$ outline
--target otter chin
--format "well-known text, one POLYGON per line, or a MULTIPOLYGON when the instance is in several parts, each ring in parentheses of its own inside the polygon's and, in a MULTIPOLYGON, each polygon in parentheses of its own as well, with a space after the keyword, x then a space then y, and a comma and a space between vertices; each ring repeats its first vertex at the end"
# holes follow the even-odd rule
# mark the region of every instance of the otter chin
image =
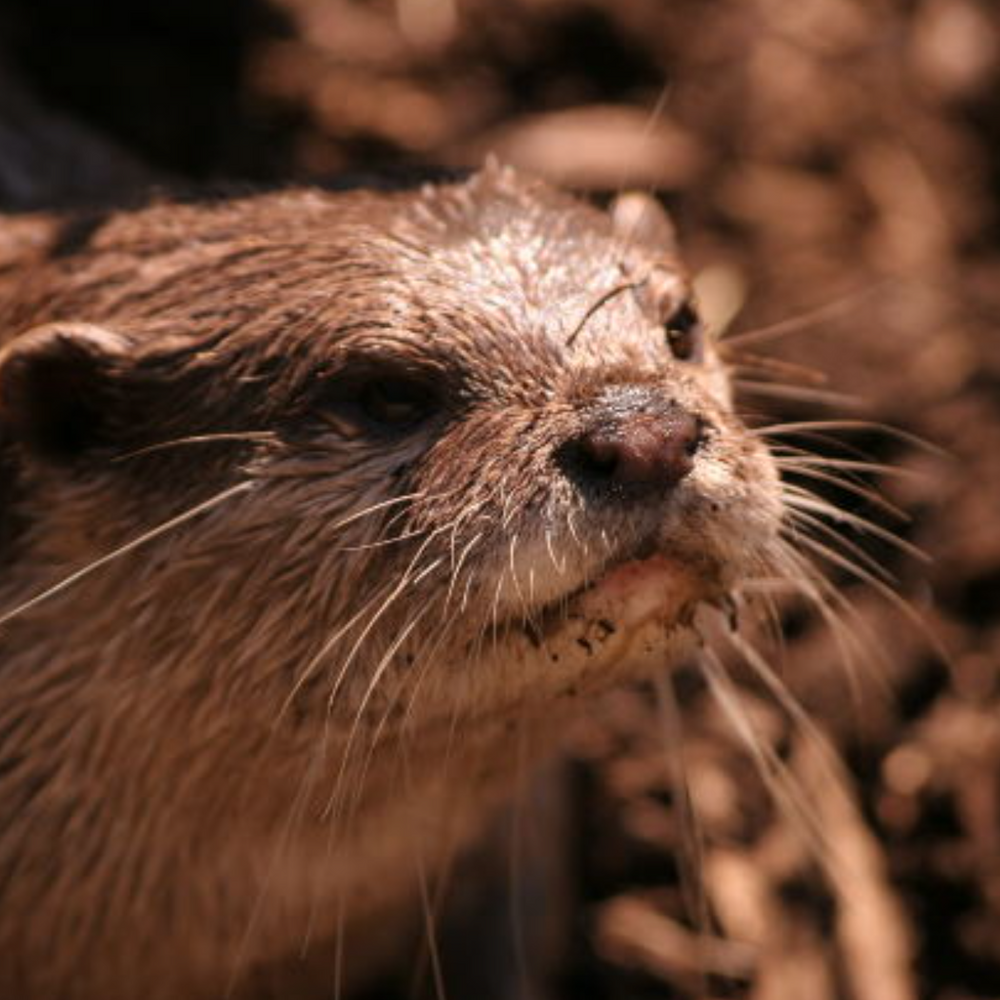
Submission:
POLYGON ((683 620, 685 610, 690 608, 693 602, 708 598, 711 592, 703 580, 691 574, 683 563, 672 561, 663 556, 654 556, 648 559, 626 562, 612 569, 585 590, 580 599, 581 611, 586 616, 612 615, 625 629, 636 629, 655 617, 665 623, 675 623, 683 620))
POLYGON ((0 804, 0 993, 25 1000, 307 996, 304 967, 316 996, 349 995, 394 971, 412 977, 436 884, 455 883, 459 896, 485 878, 474 862, 520 783, 555 753, 576 697, 667 669, 690 645, 697 605, 722 602, 772 563, 783 511, 775 461, 733 412, 727 371, 704 328, 666 216, 652 198, 624 195, 607 212, 495 163, 465 179, 400 191, 295 189, 217 200, 157 203, 82 218, 24 217, 10 224, 0 282, 0 804))

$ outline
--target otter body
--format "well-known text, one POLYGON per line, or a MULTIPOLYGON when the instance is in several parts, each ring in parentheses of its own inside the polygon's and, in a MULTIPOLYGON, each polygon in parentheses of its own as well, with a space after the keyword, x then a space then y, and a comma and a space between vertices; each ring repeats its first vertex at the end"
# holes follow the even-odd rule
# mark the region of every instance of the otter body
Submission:
POLYGON ((330 945, 329 993, 363 982, 420 934, 428 888, 483 836, 532 761, 554 747, 575 697, 661 669, 690 642, 685 624, 699 602, 719 600, 766 565, 781 517, 777 477, 765 448, 732 414, 725 370, 702 334, 665 222, 651 202, 605 213, 505 168, 489 167, 467 180, 401 193, 288 191, 204 204, 162 204, 86 220, 9 219, 0 230, 0 995, 27 1000, 253 996, 263 968, 330 945))

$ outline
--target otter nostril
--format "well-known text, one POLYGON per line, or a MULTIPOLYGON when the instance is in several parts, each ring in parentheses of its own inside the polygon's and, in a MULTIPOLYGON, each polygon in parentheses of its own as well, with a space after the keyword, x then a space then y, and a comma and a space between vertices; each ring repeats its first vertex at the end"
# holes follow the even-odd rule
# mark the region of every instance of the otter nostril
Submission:
POLYGON ((673 406, 663 413, 637 413, 587 432, 575 442, 578 472, 589 486, 657 486, 663 488, 674 486, 690 473, 694 465, 694 457, 702 444, 703 430, 701 421, 679 407, 673 406))
POLYGON ((693 458, 701 447, 705 438, 706 426, 704 421, 685 413, 685 419, 682 426, 678 428, 679 440, 687 456, 693 458))
POLYGON ((579 442, 579 449, 578 453, 584 473, 596 479, 614 480, 619 462, 619 452, 618 443, 612 436, 598 432, 594 432, 583 437, 579 442))

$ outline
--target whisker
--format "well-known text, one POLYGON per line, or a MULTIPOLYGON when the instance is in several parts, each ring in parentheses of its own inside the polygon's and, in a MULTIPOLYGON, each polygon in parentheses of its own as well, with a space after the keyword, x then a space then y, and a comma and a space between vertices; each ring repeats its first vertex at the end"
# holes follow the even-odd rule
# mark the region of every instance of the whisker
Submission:
POLYGON ((920 632, 931 644, 936 653, 945 663, 950 662, 949 655, 911 604, 879 578, 817 540, 803 535, 798 535, 798 542, 824 559, 838 566, 856 578, 869 584, 880 594, 916 625, 920 632))
POLYGON ((863 403, 858 397, 830 390, 815 389, 772 382, 742 378, 733 378, 732 385, 740 391, 754 395, 805 402, 813 402, 843 408, 858 409, 863 403))
MULTIPOLYGON (((362 645, 376 624, 404 591, 408 587, 418 582, 444 560, 440 557, 414 577, 414 569, 433 538, 448 528, 439 528, 429 534, 414 555, 399 581, 391 590, 375 613, 371 616, 342 663, 327 700, 327 711, 331 711, 349 668, 362 645)), ((315 656, 311 664, 317 663, 319 658, 315 656)))
POLYGON ((731 371, 739 372, 741 370, 754 371, 796 379, 800 382, 816 386, 826 385, 829 381, 828 375, 822 370, 774 357, 733 350, 730 343, 726 342, 719 345, 719 352, 731 371))
MULTIPOLYGON (((841 509, 825 501, 806 490, 802 490, 787 482, 784 487, 786 505, 799 512, 808 511, 825 516, 855 528, 859 531, 876 537, 918 561, 928 564, 932 561, 931 557, 921 549, 890 531, 864 517, 841 509)), ((836 537, 843 538, 842 534, 836 537)))
MULTIPOLYGON (((465 561, 473 549, 483 537, 483 533, 479 532, 466 543, 453 566, 451 578, 445 600, 445 609, 450 604, 465 561)), ((468 586, 472 581, 471 571, 459 610, 464 611, 468 592, 468 586)))
POLYGON ((810 332, 816 325, 850 312, 857 308, 886 286, 887 280, 848 293, 832 300, 817 307, 780 321, 725 337, 724 343, 744 346, 749 344, 772 340, 788 335, 803 332, 810 332))
POLYGON ((821 455, 801 449, 794 448, 788 444, 779 446, 772 446, 771 451, 777 464, 781 467, 797 471, 802 468, 839 469, 848 471, 869 472, 884 476, 894 476, 915 479, 920 478, 921 474, 912 470, 874 461, 862 461, 821 455))
POLYGON ((897 606, 907 608, 907 616, 914 614, 910 607, 887 582, 864 567, 854 562, 828 545, 809 535, 797 532, 795 539, 798 544, 807 548, 822 559, 831 563, 846 571, 849 575, 863 581, 871 586, 897 606))
POLYGON ((758 651, 742 636, 729 630, 720 630, 764 684, 771 695, 800 728, 815 744, 822 751, 824 759, 835 775, 841 774, 841 761, 828 736, 819 726, 800 702, 758 651))
POLYGON ((184 437, 158 443, 114 456, 111 461, 116 463, 180 446, 194 444, 222 442, 274 442, 278 440, 277 435, 270 431, 253 431, 249 432, 224 432, 184 437))
POLYGON ((534 578, 533 571, 529 571, 529 596, 524 595, 516 568, 516 549, 520 536, 515 532, 509 538, 509 563, 513 585, 521 608, 522 623, 530 628, 533 634, 537 634, 539 630, 531 612, 531 595, 534 590, 534 578))
MULTIPOLYGON (((893 467, 884 464, 875 456, 852 441, 820 432, 803 430, 795 433, 795 437, 820 445, 825 449, 836 449, 833 453, 808 449, 780 439, 766 441, 773 454, 788 456, 799 456, 821 462, 829 458, 836 459, 845 454, 866 463, 886 465, 886 470, 893 467)), ((763 430, 762 426, 756 425, 752 432, 763 430)), ((766 440, 766 433, 761 436, 766 440)))
POLYGON ((405 574, 402 580, 392 591, 375 614, 373 614, 342 664, 334 685, 327 700, 328 710, 331 710, 350 666, 362 645, 378 621, 407 587, 416 583, 443 561, 443 557, 439 557, 417 577, 410 577, 405 574))
POLYGON ((748 713, 742 710, 738 691, 720 659, 707 648, 698 661, 713 697, 755 763, 758 773, 776 802, 780 804, 804 836, 834 883, 839 879, 836 845, 830 841, 804 791, 794 780, 787 767, 767 741, 755 728, 748 713))
POLYGON ((388 547, 411 539, 420 537, 425 534, 427 529, 414 529, 393 537, 381 539, 369 543, 347 546, 336 547, 335 551, 342 552, 365 552, 388 547))
POLYGON ((704 835, 693 800, 685 757, 683 717, 669 672, 661 672, 654 677, 654 691, 658 709, 664 720, 660 732, 665 744, 672 785, 675 790, 681 831, 680 846, 683 862, 679 867, 682 891, 687 909, 701 936, 710 926, 709 904, 704 881, 697 875, 704 870, 704 835))
MULTIPOLYGON (((898 585, 898 580, 893 574, 859 546, 844 537, 820 519, 798 511, 793 520, 796 530, 792 540, 797 541, 807 539, 819 544, 827 545, 821 537, 843 548, 845 558, 851 557, 857 560, 857 565, 865 568, 891 588, 898 585)), ((831 551, 838 552, 831 544, 831 551)))
MULTIPOLYGON (((328 857, 333 846, 334 829, 351 827, 358 812, 371 763, 382 733, 391 713, 391 704, 384 712, 369 742, 369 747, 362 760, 354 784, 354 793, 348 802, 346 779, 362 721, 373 697, 396 654, 425 615, 432 605, 423 605, 400 631, 375 668, 362 698, 355 711, 348 735, 341 754, 340 764, 331 794, 323 813, 329 824, 326 852, 328 857)), ((440 558, 434 565, 440 564, 440 558)))
POLYGON ((782 539, 774 555, 779 569, 783 566, 787 572, 786 580, 817 610, 830 632, 838 648, 853 693, 858 691, 856 654, 863 652, 858 635, 864 631, 863 623, 856 621, 859 626, 858 634, 847 628, 837 609, 845 615, 856 619, 856 612, 849 600, 835 588, 816 568, 812 563, 795 550, 787 540, 782 539))
MULTIPOLYGON (((429 533, 412 558, 402 580, 383 597, 384 590, 378 593, 344 625, 334 631, 301 671, 279 712, 278 719, 282 718, 296 696, 337 643, 355 626, 374 604, 381 600, 383 605, 371 618, 349 654, 339 673, 328 701, 328 709, 340 689, 350 664, 361 645, 377 621, 403 590, 409 581, 408 575, 434 537, 442 533, 447 527, 429 533)), ((338 528, 357 519, 354 515, 336 524, 333 528, 338 528)), ((389 505, 388 502, 368 508, 366 514, 389 505)))
POLYGON ((545 540, 547 552, 553 567, 559 575, 564 575, 566 568, 566 560, 564 555, 562 562, 558 561, 554 552, 552 534, 551 528, 547 526, 545 530, 545 540))
MULTIPOLYGON (((416 613, 399 633, 376 667, 365 693, 354 715, 354 719, 342 757, 341 771, 345 771, 352 749, 353 743, 369 703, 381 680, 396 654, 430 608, 428 604, 416 613)), ((392 712, 391 702, 375 729, 362 767, 355 783, 355 793, 353 797, 355 808, 360 800, 361 795, 374 752, 392 712)))
MULTIPOLYGON (((869 487, 855 477, 848 478, 834 475, 828 472, 808 466, 798 466, 794 464, 786 464, 776 460, 777 467, 784 472, 807 479, 824 482, 865 501, 877 507, 887 514, 901 522, 908 522, 912 519, 905 511, 888 500, 873 487, 869 487)), ((799 488, 787 479, 783 479, 784 486, 799 488)), ((807 490, 808 495, 815 496, 812 492, 807 490)))
POLYGON ((614 286, 599 296, 588 308, 577 324, 565 340, 565 347, 571 346, 592 316, 596 314, 604 305, 624 292, 641 286, 642 280, 631 279, 614 286))
MULTIPOLYGON (((353 821, 363 790, 364 773, 359 773, 349 819, 341 824, 344 808, 348 804, 345 800, 346 779, 363 717, 373 696, 397 652, 429 609, 430 605, 424 605, 399 632, 376 666, 354 715, 340 758, 340 762, 332 791, 322 812, 322 818, 327 821, 329 829, 326 847, 326 858, 329 858, 333 849, 334 831, 348 828, 353 821)), ((370 758, 370 751, 361 764, 362 772, 367 768, 370 758)), ((341 897, 346 905, 347 887, 341 889, 341 897)), ((338 950, 343 936, 342 929, 338 935, 338 950)), ((328 712, 332 708, 333 694, 328 701, 328 712)), ((310 929, 315 915, 315 910, 310 919, 310 929)), ((343 669, 338 678, 338 682, 344 677, 343 669)), ((377 614, 381 614, 385 609, 384 605, 377 614)), ((351 655, 358 649, 357 644, 351 655)), ((342 955, 337 964, 342 962, 342 955)))
POLYGON ((437 499, 448 494, 439 494, 429 497, 422 491, 414 492, 379 502, 338 521, 332 526, 331 530, 337 530, 368 516, 377 511, 393 506, 415 500, 428 499, 437 499))
POLYGON ((343 625, 334 631, 324 642, 318 651, 308 662, 297 678, 290 691, 279 710, 274 723, 275 729, 302 688, 312 675, 315 669, 329 653, 340 639, 347 634, 365 615, 372 607, 385 599, 384 595, 389 591, 387 587, 382 590, 376 592, 368 602, 343 625))
POLYGON ((947 457, 947 452, 916 435, 894 426, 875 421, 847 419, 845 420, 822 420, 786 422, 753 428, 750 433, 759 436, 765 436, 823 430, 843 430, 876 431, 911 445, 921 450, 940 457, 947 457))
POLYGON ((189 521, 239 495, 255 489, 256 483, 249 481, 244 481, 219 493, 172 518, 94 561, 14 608, 0 615, 0 627, 70 588, 78 582, 118 559, 165 535, 189 521))
POLYGON ((280 855, 285 851, 290 843, 296 824, 302 822, 309 793, 322 773, 323 753, 313 752, 305 769, 294 799, 265 865, 260 884, 238 942, 224 996, 229 997, 236 988, 242 971, 246 966, 248 952, 255 932, 263 914, 267 890, 272 883, 280 855))

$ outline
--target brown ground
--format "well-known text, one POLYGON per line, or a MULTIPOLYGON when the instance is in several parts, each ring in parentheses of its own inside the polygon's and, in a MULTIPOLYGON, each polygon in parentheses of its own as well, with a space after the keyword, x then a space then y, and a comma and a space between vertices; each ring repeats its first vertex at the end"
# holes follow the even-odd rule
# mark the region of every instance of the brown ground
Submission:
POLYGON ((846 446, 799 436, 796 443, 848 458, 862 452, 908 473, 878 485, 911 519, 895 522, 873 503, 831 487, 825 494, 927 550, 934 561, 927 567, 880 541, 850 534, 897 582, 913 613, 905 613, 836 566, 831 578, 853 605, 844 630, 872 636, 851 671, 830 630, 804 607, 786 606, 786 651, 768 659, 845 760, 855 801, 839 792, 814 744, 751 673, 740 669, 745 719, 798 783, 791 793, 778 771, 776 802, 697 670, 677 677, 690 789, 700 821, 700 880, 685 886, 683 801, 667 764, 669 713, 644 691, 614 697, 580 741, 581 912, 566 998, 743 997, 797 1000, 983 1000, 1000 997, 1000 361, 1000 6, 990 0, 439 0, 131 3, 127 0, 7 0, 0 15, 8 57, 48 100, 182 178, 275 178, 420 163, 473 164, 487 151, 602 194, 630 185, 656 186, 674 209, 707 301, 719 315, 740 309, 734 333, 800 317, 789 334, 760 348, 823 371, 830 389, 859 399, 825 404, 746 393, 745 408, 793 420, 827 415, 881 421, 936 443, 944 457, 872 428, 837 434, 846 446), (840 874, 825 889, 811 841, 840 874), (809 798, 805 821, 794 821, 799 794, 809 798))

